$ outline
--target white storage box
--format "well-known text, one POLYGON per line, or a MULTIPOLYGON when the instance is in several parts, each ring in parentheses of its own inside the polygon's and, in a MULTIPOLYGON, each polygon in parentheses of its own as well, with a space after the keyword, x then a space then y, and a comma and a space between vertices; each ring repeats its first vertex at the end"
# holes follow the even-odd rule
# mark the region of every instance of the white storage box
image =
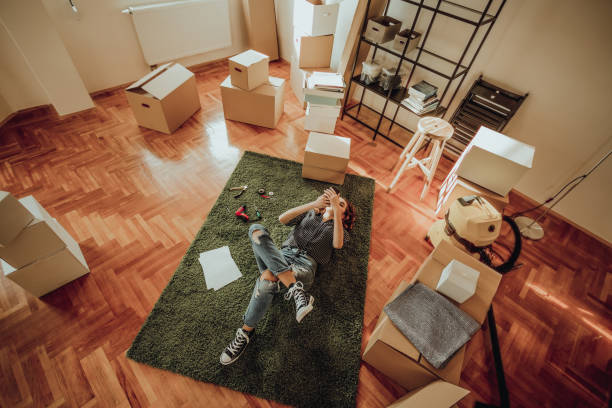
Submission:
POLYGON ((254 50, 248 50, 244 52, 228 59, 231 80, 231 84, 236 87, 246 90, 252 90, 268 81, 269 71, 269 57, 254 50))
POLYGON ((500 195, 505 196, 518 182, 527 170, 531 168, 535 151, 534 147, 482 126, 458 160, 459 164, 457 175, 475 183, 500 195))
POLYGON ((8 246, 19 234, 35 217, 16 198, 6 191, 0 191, 0 247, 8 246))
POLYGON ((327 115, 319 113, 313 113, 311 110, 310 104, 308 104, 304 124, 304 129, 309 131, 326 133, 330 134, 334 133, 337 119, 337 115, 327 115))
POLYGON ((339 9, 339 4, 325 4, 320 0, 296 0, 294 4, 294 26, 307 35, 312 36, 317 36, 333 34, 335 33, 339 9))
POLYGON ((454 259, 453 259, 443 270, 436 288, 437 291, 445 295, 459 303, 463 303, 475 294, 480 272, 454 259))

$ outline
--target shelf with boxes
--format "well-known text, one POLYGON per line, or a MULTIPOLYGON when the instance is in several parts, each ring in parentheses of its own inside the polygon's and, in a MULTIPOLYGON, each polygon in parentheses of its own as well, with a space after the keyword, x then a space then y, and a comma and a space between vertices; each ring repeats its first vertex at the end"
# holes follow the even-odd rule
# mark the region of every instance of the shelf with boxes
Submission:
POLYGON ((8 193, 0 190, 0 262, 4 276, 16 283, 29 292, 36 296, 42 296, 89 272, 87 264, 78 244, 61 225, 38 202, 33 196, 27 196, 18 200, 8 193))
MULTIPOLYGON (((439 1, 430 6, 423 1, 405 0, 386 0, 383 15, 364 20, 341 118, 346 114, 360 123, 365 125, 361 118, 351 113, 355 105, 368 107, 378 113, 378 120, 375 126, 367 125, 373 132, 373 141, 379 135, 404 148, 403 143, 388 136, 403 118, 397 115, 402 111, 414 116, 444 116, 456 95, 505 3, 505 0, 488 0, 483 9, 478 10, 450 1, 439 1), (433 22, 440 17, 449 18, 469 25, 469 38, 458 58, 451 58, 435 50, 431 44, 433 22), (404 22, 390 15, 390 3, 402 3, 414 9, 412 17, 404 22), (368 58, 359 67, 358 60, 362 46, 369 47, 368 58), (432 89, 433 93, 425 95, 418 88, 424 86, 432 89), (381 125, 390 119, 388 129, 384 130, 381 125), (380 63, 381 55, 385 60, 391 58, 392 62, 380 63), (422 80, 426 73, 435 79, 422 80), (378 98, 379 103, 372 102, 372 97, 378 98), (350 100, 354 96, 357 102, 350 100)), ((403 123, 403 127, 413 131, 407 123, 403 123)))

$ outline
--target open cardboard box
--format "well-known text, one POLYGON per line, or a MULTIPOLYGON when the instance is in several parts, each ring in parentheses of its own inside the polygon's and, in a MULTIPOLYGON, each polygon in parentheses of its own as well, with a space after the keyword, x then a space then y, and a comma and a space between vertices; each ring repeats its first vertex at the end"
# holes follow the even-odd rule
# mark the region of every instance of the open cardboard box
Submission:
POLYGON ((445 408, 450 407, 469 394, 468 390, 441 380, 437 380, 411 391, 387 407, 389 408, 415 408, 436 407, 445 408))
POLYGON ((137 122, 141 126, 169 134, 173 132, 195 113, 201 107, 194 74, 178 63, 168 63, 159 67, 128 87, 126 91, 127 98, 137 122))
MULTIPOLYGON (((381 315, 364 351, 362 359, 405 388, 409 391, 425 386, 437 380, 441 380, 446 383, 459 384, 466 346, 461 347, 446 366, 440 369, 435 369, 394 325, 385 313, 381 311, 381 315)), ((486 318, 488 310, 501 280, 501 275, 495 271, 444 240, 434 250, 423 263, 410 283, 402 282, 387 303, 389 303, 403 292, 408 285, 418 281, 435 290, 443 269, 451 260, 455 259, 479 271, 480 275, 475 295, 460 305, 449 299, 454 304, 482 324, 486 318)), ((455 402, 445 405, 420 405, 435 407, 449 407, 455 402)))

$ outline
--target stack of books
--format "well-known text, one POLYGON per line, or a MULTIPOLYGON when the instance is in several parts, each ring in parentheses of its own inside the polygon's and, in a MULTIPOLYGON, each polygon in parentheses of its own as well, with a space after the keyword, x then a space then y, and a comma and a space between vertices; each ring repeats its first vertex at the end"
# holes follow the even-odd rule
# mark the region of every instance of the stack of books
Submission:
POLYGON ((425 81, 422 81, 410 87, 408 91, 410 97, 403 99, 402 104, 412 111, 419 115, 422 115, 434 111, 439 105, 439 100, 437 97, 437 92, 438 88, 431 84, 425 81))
POLYGON ((307 79, 306 84, 307 86, 304 90, 305 100, 307 104, 306 116, 304 126, 306 130, 333 134, 335 129, 336 120, 340 114, 341 106, 341 100, 344 96, 345 92, 345 84, 341 75, 336 73, 322 72, 313 72, 307 79))

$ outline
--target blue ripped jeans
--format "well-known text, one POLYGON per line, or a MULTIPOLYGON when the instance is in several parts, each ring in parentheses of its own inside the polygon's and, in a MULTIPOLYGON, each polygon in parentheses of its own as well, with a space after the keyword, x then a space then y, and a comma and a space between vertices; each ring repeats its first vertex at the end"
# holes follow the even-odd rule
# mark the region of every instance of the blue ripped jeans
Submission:
MULTIPOLYGON (((275 276, 288 270, 292 270, 297 280, 302 282, 306 290, 313 284, 317 265, 316 261, 299 248, 283 247, 280 251, 275 245, 267 230, 260 224, 253 224, 249 229, 249 237, 260 273, 263 273, 267 268, 275 276), (254 240, 252 235, 256 231, 262 231, 254 240)), ((281 285, 280 281, 273 282, 260 277, 256 281, 250 301, 244 316, 244 324, 250 327, 255 327, 265 314, 269 307, 275 295, 280 292, 281 285)))

